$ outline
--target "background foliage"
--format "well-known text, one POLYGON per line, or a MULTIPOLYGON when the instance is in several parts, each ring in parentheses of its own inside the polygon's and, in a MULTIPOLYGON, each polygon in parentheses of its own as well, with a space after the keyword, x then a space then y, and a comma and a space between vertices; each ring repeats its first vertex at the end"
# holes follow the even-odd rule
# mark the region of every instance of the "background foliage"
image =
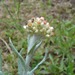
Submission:
MULTIPOLYGON (((13 54, 11 49, 7 47, 6 43, 10 44, 9 43, 8 38, 10 37, 13 41, 14 44, 18 50, 19 52, 21 48, 23 48, 25 49, 23 53, 21 54, 25 57, 27 49, 27 35, 24 29, 23 30, 23 25, 26 25, 28 19, 29 19, 34 16, 44 16, 50 23, 54 28, 55 29, 54 32, 55 35, 51 38, 50 39, 48 43, 49 43, 49 48, 50 46, 48 57, 46 61, 43 65, 40 66, 38 70, 36 70, 35 75, 75 75, 75 42, 75 6, 72 4, 75 2, 64 0, 45 0, 23 0, 25 1, 19 0, 7 0, 3 1, 3 0, 0 3, 0 34, 0 38, 3 38, 1 39, 0 40, 0 49, 2 52, 2 56, 3 60, 2 64, 3 66, 2 68, 6 75, 16 75, 17 73, 17 58, 15 54, 14 53, 13 54)), ((33 59, 32 64, 31 66, 34 67, 43 57, 44 54, 43 45, 36 53, 33 59)))

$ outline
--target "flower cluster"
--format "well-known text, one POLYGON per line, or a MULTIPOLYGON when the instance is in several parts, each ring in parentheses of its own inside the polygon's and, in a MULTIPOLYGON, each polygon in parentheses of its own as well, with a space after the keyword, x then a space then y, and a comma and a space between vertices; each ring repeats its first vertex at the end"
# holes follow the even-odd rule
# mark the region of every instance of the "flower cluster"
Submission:
POLYGON ((34 17, 36 18, 32 18, 29 20, 28 21, 27 25, 24 26, 24 27, 27 31, 28 32, 32 34, 40 34, 44 36, 49 37, 52 35, 53 31, 54 28, 50 26, 49 22, 48 22, 43 18, 45 17, 39 17, 41 18, 38 17, 34 17))

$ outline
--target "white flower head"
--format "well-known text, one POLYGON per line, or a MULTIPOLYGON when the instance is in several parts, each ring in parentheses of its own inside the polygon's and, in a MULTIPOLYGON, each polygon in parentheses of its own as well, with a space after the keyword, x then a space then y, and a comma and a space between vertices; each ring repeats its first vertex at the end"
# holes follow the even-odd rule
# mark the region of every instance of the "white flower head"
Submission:
POLYGON ((50 37, 49 33, 48 35, 47 33, 46 37, 50 37))
POLYGON ((46 37, 50 37, 54 29, 52 26, 51 28, 49 22, 46 22, 48 21, 43 18, 45 17, 33 17, 35 18, 30 18, 32 19, 28 20, 28 24, 24 26, 23 27, 28 31, 26 32, 30 32, 32 34, 41 34, 41 35, 46 37))
POLYGON ((36 27, 33 27, 33 30, 36 30, 36 27))
POLYGON ((38 29, 37 30, 36 28, 35 33, 38 33, 38 29))
POLYGON ((43 29, 41 29, 40 32, 43 32, 43 29))
POLYGON ((41 22, 41 26, 45 25, 43 24, 45 23, 41 22))
POLYGON ((38 17, 35 19, 38 21, 40 21, 40 18, 38 17))
POLYGON ((49 30, 48 28, 47 33, 50 33, 50 29, 49 30))
POLYGON ((33 20, 28 20, 28 23, 31 23, 32 21, 33 20))
POLYGON ((28 27, 25 25, 22 27, 25 29, 28 27))
POLYGON ((48 22, 47 22, 45 26, 47 28, 51 27, 50 26, 48 22))
POLYGON ((44 17, 40 17, 41 20, 44 21, 44 17))
POLYGON ((55 29, 52 27, 49 28, 51 32, 52 31, 55 29))

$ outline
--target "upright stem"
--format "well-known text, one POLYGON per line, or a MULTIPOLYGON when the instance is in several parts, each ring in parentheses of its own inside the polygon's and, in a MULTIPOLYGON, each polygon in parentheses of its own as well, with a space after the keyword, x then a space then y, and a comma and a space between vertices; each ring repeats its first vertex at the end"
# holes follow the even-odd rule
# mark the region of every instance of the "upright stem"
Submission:
POLYGON ((26 60, 25 65, 27 66, 26 70, 27 68, 29 71, 30 67, 30 63, 32 58, 32 54, 28 54, 26 57, 26 60))
POLYGON ((34 54, 28 54, 26 57, 26 61, 25 59, 26 63, 25 61, 26 69, 25 75, 33 75, 33 72, 32 74, 28 74, 28 73, 30 70, 30 63, 32 59, 33 55, 34 54))
POLYGON ((34 75, 34 72, 31 72, 30 74, 31 69, 30 71, 30 63, 35 52, 39 47, 41 45, 41 41, 42 37, 38 35, 34 34, 35 35, 28 35, 28 48, 27 55, 25 60, 25 64, 26 68, 25 75, 34 75))

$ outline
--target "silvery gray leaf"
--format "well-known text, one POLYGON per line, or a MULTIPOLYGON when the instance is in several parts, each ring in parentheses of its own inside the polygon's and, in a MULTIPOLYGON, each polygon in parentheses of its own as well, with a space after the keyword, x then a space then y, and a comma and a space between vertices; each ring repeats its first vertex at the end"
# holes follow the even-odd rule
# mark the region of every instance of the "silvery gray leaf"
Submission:
POLYGON ((42 37, 38 35, 35 34, 31 36, 28 36, 28 54, 32 49, 33 48, 40 42, 40 41, 42 37))
POLYGON ((4 75, 2 71, 0 71, 0 75, 4 75))

